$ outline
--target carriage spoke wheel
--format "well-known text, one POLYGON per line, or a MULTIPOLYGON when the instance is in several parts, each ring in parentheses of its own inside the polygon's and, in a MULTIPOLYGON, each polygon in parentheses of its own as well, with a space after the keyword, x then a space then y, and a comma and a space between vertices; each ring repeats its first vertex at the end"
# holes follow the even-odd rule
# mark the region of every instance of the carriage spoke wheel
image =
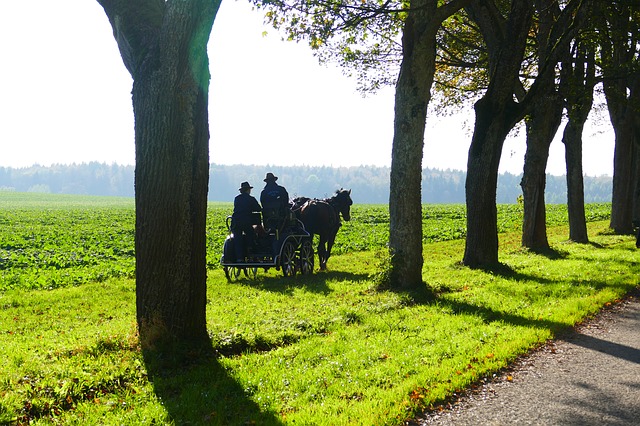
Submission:
POLYGON ((234 266, 225 266, 224 269, 225 275, 228 281, 231 282, 238 281, 241 271, 242 268, 234 266))
POLYGON ((314 266, 314 252, 311 240, 304 240, 301 247, 300 252, 299 260, 301 273, 306 275, 307 274, 312 274, 314 266))
POLYGON ((258 268, 256 267, 246 267, 248 268, 244 268, 244 270, 245 276, 251 279, 256 279, 257 275, 257 272, 258 268))
POLYGON ((292 241, 287 241, 283 247, 280 259, 280 265, 282 269, 283 273, 285 277, 294 276, 296 273, 296 248, 292 241))

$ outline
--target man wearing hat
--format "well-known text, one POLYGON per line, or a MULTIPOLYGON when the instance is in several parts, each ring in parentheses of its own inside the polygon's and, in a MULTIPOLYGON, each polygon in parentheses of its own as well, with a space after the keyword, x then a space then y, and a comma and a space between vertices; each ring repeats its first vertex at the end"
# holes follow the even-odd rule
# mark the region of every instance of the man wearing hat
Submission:
POLYGON ((239 187, 240 194, 234 198, 234 209, 231 222, 231 229, 234 235, 236 258, 237 262, 243 262, 247 253, 246 248, 252 246, 254 242, 255 232, 253 228, 254 217, 254 213, 262 210, 256 199, 250 195, 252 187, 248 182, 242 182, 240 189, 239 187))
POLYGON ((265 227, 270 228, 277 227, 280 220, 289 208, 289 197, 288 193, 284 187, 277 184, 278 177, 269 171, 263 181, 267 183, 261 193, 260 202, 265 212, 265 227))

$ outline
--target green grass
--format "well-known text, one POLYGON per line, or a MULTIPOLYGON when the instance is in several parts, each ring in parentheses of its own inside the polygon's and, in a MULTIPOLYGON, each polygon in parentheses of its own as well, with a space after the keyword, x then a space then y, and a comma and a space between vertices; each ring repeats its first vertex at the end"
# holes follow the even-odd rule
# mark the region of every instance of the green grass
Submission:
MULTIPOLYGON (((389 219, 384 206, 354 206, 353 219, 338 234, 342 248, 329 262, 329 272, 287 280, 274 270, 260 271, 258 279, 227 283, 212 250, 208 284, 207 324, 215 356, 187 359, 182 368, 165 370, 151 377, 137 338, 135 324, 135 283, 128 275, 86 279, 54 288, 31 286, 29 277, 0 291, 0 424, 216 424, 395 425, 504 367, 517 357, 588 317, 637 286, 640 266, 632 237, 611 235, 604 220, 588 224, 592 243, 584 245, 566 242, 566 225, 551 226, 548 236, 554 250, 546 256, 525 251, 519 245, 518 206, 503 209, 500 258, 505 268, 491 272, 460 267, 465 241, 452 238, 465 213, 461 206, 425 206, 425 230, 442 228, 443 241, 425 243, 423 277, 437 296, 429 301, 406 294, 373 290, 381 249, 376 236, 363 243, 364 229, 383 234, 389 219)), ((0 196, 0 219, 22 226, 21 232, 9 232, 3 222, 0 232, 1 273, 48 275, 49 266, 12 263, 15 252, 51 244, 52 256, 68 257, 70 248, 97 253, 105 237, 113 235, 112 247, 130 247, 132 201, 124 199, 107 206, 92 198, 87 205, 73 197, 54 207, 45 199, 40 206, 30 197, 10 203, 0 196), (85 236, 86 244, 53 244, 52 239, 67 240, 65 233, 85 236), (33 239, 23 239, 20 248, 8 248, 7 240, 31 232, 33 239), (126 232, 114 233, 121 226, 126 232)), ((215 244, 225 235, 224 220, 230 205, 212 205, 208 239, 215 244)), ((72 273, 92 266, 80 263, 58 269, 72 273)), ((563 217, 562 209, 551 206, 550 222, 563 217)), ((589 207, 597 220, 606 207, 589 207)), ((113 255, 115 265, 129 257, 113 255)), ((107 262, 104 270, 116 268, 107 262)))

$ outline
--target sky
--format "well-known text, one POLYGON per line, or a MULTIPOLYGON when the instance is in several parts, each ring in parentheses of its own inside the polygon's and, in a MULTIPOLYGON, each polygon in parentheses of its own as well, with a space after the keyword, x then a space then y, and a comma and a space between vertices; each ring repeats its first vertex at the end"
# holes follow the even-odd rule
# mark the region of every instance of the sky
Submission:
MULTIPOLYGON (((215 21, 208 47, 212 77, 210 89, 210 162, 218 164, 249 164, 279 166, 301 165, 316 166, 390 166, 393 131, 393 87, 365 97, 356 91, 356 80, 345 76, 335 65, 320 65, 306 45, 283 41, 276 31, 264 25, 260 12, 253 10, 247 0, 224 0, 215 21)), ((122 164, 135 164, 131 79, 123 64, 106 15, 96 0, 3 0, 0 6, 0 166, 9 167, 78 163, 94 161, 122 164)), ((422 167, 465 170, 473 123, 472 111, 468 109, 450 117, 428 116, 422 167)), ((607 118, 603 117, 587 127, 584 136, 584 173, 590 176, 613 174, 613 136, 607 118)), ((504 145, 500 172, 522 173, 525 150, 524 131, 509 138, 504 145)), ((547 172, 556 175, 565 174, 564 149, 559 137, 552 144, 547 172)))

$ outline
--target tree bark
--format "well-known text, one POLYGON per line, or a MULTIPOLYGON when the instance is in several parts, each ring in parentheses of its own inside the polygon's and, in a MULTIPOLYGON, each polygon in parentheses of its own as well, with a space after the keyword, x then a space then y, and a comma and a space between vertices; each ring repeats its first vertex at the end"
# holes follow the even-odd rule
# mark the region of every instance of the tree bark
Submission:
POLYGON ((466 186, 467 208, 467 237, 463 264, 472 267, 491 267, 498 264, 497 216, 495 203, 498 165, 505 138, 512 127, 526 115, 544 88, 544 82, 554 71, 557 61, 586 16, 582 1, 569 1, 554 19, 553 28, 550 33, 554 36, 548 45, 552 46, 540 63, 538 76, 520 102, 516 103, 512 98, 524 90, 519 80, 520 71, 533 13, 533 5, 527 1, 512 1, 508 16, 505 20, 494 2, 487 0, 479 0, 470 4, 466 9, 470 16, 478 25, 489 50, 489 61, 490 83, 482 99, 475 104, 476 120, 468 161, 466 186))
POLYGON ((567 175, 567 199, 569 227, 569 240, 579 243, 589 243, 586 223, 585 210, 583 169, 582 164, 582 135, 585 121, 580 121, 569 119, 563 133, 563 142, 565 146, 565 155, 567 175))
POLYGON ((595 68, 595 51, 591 43, 584 42, 579 36, 569 55, 563 60, 561 72, 561 80, 560 87, 566 102, 568 120, 563 133, 563 141, 565 148, 569 229, 569 240, 583 244, 589 242, 586 224, 582 159, 582 136, 584 127, 593 103, 593 91, 596 83, 595 68))
POLYGON ((135 174, 136 230, 136 296, 137 318, 141 342, 150 346, 165 341, 199 343, 207 340, 205 309, 206 302, 206 219, 209 159, 208 100, 209 75, 207 43, 220 1, 206 0, 178 1, 149 0, 99 0, 110 20, 124 63, 134 79, 132 93, 135 124, 136 169, 135 174))
POLYGON ((422 223, 421 180, 422 162, 426 116, 435 67, 435 32, 429 27, 430 19, 427 8, 432 14, 437 5, 435 1, 411 1, 411 8, 425 7, 423 11, 410 13, 406 19, 403 34, 403 59, 396 87, 395 102, 394 137, 392 147, 392 160, 390 178, 390 237, 389 244, 392 256, 391 284, 395 288, 414 288, 422 284, 422 223))
POLYGON ((390 178, 390 196, 389 200, 390 222, 389 246, 391 254, 391 267, 390 284, 393 288, 406 289, 416 288, 422 285, 422 268, 423 264, 422 245, 422 209, 421 196, 422 166, 427 108, 431 97, 430 90, 434 79, 436 51, 436 34, 443 20, 462 7, 469 0, 456 0, 439 9, 437 0, 412 0, 403 31, 403 58, 396 86, 395 101, 394 132, 390 178))
MULTIPOLYGON (((504 32, 498 40, 491 43, 489 54, 491 78, 486 94, 475 104, 476 121, 468 158, 466 184, 465 188, 467 211, 467 235, 463 263, 471 267, 490 267, 498 264, 498 248, 496 194, 498 170, 503 145, 509 131, 524 115, 524 109, 513 101, 513 95, 516 91, 520 66, 524 55, 525 45, 533 10, 529 2, 514 2, 508 20, 504 26, 504 32)), ((485 39, 496 39, 499 37, 488 37, 499 27, 488 17, 497 16, 492 12, 495 7, 490 1, 485 3, 472 3, 467 9, 471 17, 479 23, 485 39)))
POLYGON ((524 207, 522 246, 535 250, 545 250, 549 249, 546 231, 546 207, 544 194, 546 185, 546 167, 548 159, 550 145, 561 123, 563 107, 563 100, 556 92, 551 82, 548 95, 538 101, 527 122, 527 147, 525 158, 523 177, 521 185, 523 191, 524 207))
MULTIPOLYGON (((564 103, 555 86, 555 73, 549 73, 543 76, 538 76, 539 89, 540 93, 526 122, 527 132, 527 147, 525 158, 523 177, 521 185, 523 191, 524 209, 522 237, 522 245, 533 250, 549 250, 549 245, 546 232, 546 209, 545 203, 546 169, 549 153, 549 148, 561 122, 564 103)), ((556 15, 560 15, 556 0, 535 0, 538 13, 538 21, 536 37, 538 55, 538 74, 542 73, 551 48, 548 43, 552 42, 551 34, 556 15)))
POLYGON ((633 222, 632 224, 635 230, 637 237, 636 247, 640 248, 640 112, 636 112, 635 116, 634 133, 635 159, 635 178, 634 180, 635 186, 633 204, 633 222))
POLYGON ((603 86, 611 121, 615 134, 615 143, 612 200, 612 208, 610 226, 616 233, 627 234, 633 231, 633 200, 635 189, 634 143, 635 137, 635 117, 640 104, 640 76, 630 68, 630 64, 637 62, 637 41, 640 28, 637 23, 637 8, 624 3, 613 2, 600 4, 598 17, 603 76, 603 86))
POLYGON ((633 181, 634 173, 634 132, 630 115, 626 117, 616 120, 614 125, 615 139, 614 164, 612 198, 612 209, 610 223, 610 228, 619 234, 628 234, 633 232, 632 224, 633 214, 632 210, 634 189, 633 181))
POLYGON ((507 103, 503 105, 495 105, 485 96, 475 104, 476 121, 467 164, 467 175, 465 188, 467 211, 467 236, 463 261, 465 265, 472 267, 490 267, 498 264, 498 244, 496 194, 499 163, 504 142, 508 133, 514 125, 513 117, 514 106, 507 103))

